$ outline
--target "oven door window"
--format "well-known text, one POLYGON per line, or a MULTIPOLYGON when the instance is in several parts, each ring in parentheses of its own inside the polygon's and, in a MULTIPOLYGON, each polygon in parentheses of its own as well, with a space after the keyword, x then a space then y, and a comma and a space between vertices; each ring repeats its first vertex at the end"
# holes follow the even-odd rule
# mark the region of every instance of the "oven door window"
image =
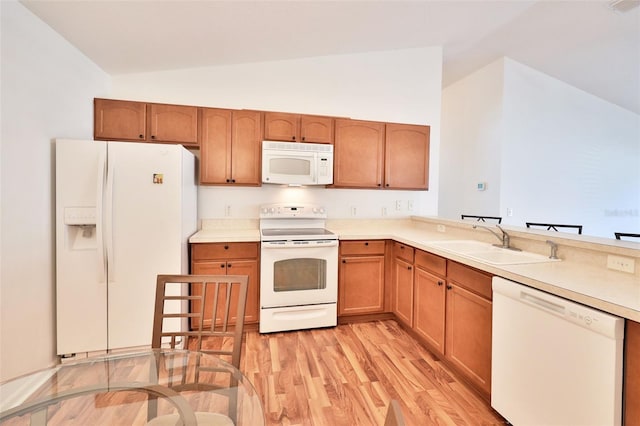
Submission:
POLYGON ((296 258, 294 259, 287 259, 274 262, 274 292, 281 292, 311 290, 326 289, 326 277, 327 261, 323 259, 305 258, 296 258))

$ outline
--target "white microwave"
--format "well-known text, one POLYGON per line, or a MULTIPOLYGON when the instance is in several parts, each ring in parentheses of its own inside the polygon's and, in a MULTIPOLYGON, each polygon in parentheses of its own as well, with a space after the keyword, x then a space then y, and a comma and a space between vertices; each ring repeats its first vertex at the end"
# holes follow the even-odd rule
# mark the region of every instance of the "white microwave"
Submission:
POLYGON ((304 185, 327 185, 333 183, 333 145, 327 144, 299 143, 289 142, 263 141, 262 148, 262 182, 273 184, 304 185))

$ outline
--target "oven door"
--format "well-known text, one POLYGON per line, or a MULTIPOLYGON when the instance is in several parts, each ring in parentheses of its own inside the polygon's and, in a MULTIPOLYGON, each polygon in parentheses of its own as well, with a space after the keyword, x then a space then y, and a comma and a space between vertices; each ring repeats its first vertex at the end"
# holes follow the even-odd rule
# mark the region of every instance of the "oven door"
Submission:
POLYGON ((338 240, 321 240, 323 241, 267 242, 262 242, 261 256, 260 303, 262 308, 267 308, 304 305, 337 302, 338 248, 338 240))

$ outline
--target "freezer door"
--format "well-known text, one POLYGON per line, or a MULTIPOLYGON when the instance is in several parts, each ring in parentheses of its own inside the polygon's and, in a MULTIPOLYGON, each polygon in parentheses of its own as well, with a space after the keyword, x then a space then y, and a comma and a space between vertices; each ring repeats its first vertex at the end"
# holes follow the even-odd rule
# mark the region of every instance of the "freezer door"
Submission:
POLYGON ((100 209, 101 199, 99 191, 104 182, 104 177, 106 154, 106 144, 102 142, 71 140, 57 140, 55 145, 56 203, 56 322, 57 354, 67 354, 100 350, 106 349, 107 337, 107 294, 106 273, 100 238, 100 209))
POLYGON ((183 251, 187 244, 182 234, 183 222, 183 156, 186 151, 181 145, 170 145, 110 142, 108 146, 108 168, 105 201, 105 235, 108 258, 108 345, 111 349, 151 344, 156 278, 158 274, 172 274, 187 273, 182 268, 183 251))

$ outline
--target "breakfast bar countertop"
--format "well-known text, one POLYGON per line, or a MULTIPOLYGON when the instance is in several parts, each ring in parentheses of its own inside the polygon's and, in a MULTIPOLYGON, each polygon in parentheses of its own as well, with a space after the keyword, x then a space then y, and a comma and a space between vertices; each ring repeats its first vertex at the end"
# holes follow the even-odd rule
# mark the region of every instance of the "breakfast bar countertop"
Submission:
MULTIPOLYGON (((391 239, 467 265, 609 313, 640 322, 640 245, 633 243, 603 243, 606 239, 569 235, 555 232, 537 231, 532 232, 516 228, 504 227, 512 238, 513 245, 526 251, 547 255, 549 248, 545 241, 551 239, 559 245, 558 255, 563 261, 525 264, 499 265, 478 261, 463 255, 442 249, 429 243, 445 240, 476 240, 494 243, 498 241, 494 236, 482 229, 472 229, 473 224, 438 218, 411 217, 411 219, 327 220, 327 228, 338 235, 340 240, 377 239, 391 239), (607 254, 631 257, 637 262, 634 274, 607 269, 607 254)), ((214 221, 190 238, 190 243, 260 241, 258 224, 250 221, 227 223, 223 221, 214 221)))

